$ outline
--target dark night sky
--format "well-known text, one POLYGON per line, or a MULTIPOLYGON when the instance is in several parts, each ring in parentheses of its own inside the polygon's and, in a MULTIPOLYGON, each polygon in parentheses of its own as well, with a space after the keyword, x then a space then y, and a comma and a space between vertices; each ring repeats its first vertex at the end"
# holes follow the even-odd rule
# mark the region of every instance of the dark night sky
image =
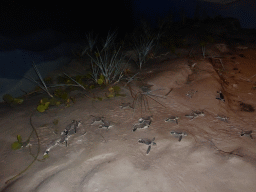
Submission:
MULTIPOLYGON (((96 33, 105 34, 110 30, 118 29, 119 33, 131 32, 135 25, 139 20, 139 16, 143 16, 153 22, 160 16, 160 17, 169 12, 173 14, 176 20, 178 20, 181 11, 183 9, 188 17, 193 17, 196 4, 196 0, 179 0, 175 1, 167 0, 156 0, 158 1, 141 0, 131 1, 133 0, 107 1, 101 1, 100 3, 97 1, 92 1, 85 6, 81 1, 62 2, 54 3, 54 1, 29 1, 29 3, 23 3, 27 1, 15 0, 0 0, 0 15, 1 19, 0 28, 0 34, 5 35, 15 35, 29 33, 38 30, 50 28, 75 37, 81 38, 87 32, 92 30, 96 33)), ((231 4, 227 6, 222 6, 217 4, 201 3, 200 6, 202 7, 200 13, 202 15, 216 16, 220 14, 223 16, 238 17, 240 20, 242 27, 249 28, 256 28, 256 5, 255 0, 242 0, 237 3, 231 4)))
POLYGON ((118 30, 124 31, 126 29, 130 29, 133 27, 131 15, 131 4, 127 1, 117 1, 114 3, 110 3, 106 1, 102 1, 101 3, 95 2, 85 5, 79 1, 72 1, 72 3, 63 1, 60 3, 47 2, 40 3, 37 1, 30 1, 30 3, 21 3, 21 1, 9 0, 1 0, 0 3, 1 14, 0 34, 8 35, 12 34, 14 35, 24 33, 28 33, 32 31, 49 28, 74 36, 78 35, 83 35, 87 32, 92 30, 97 33, 106 33, 110 30, 115 30, 118 26, 118 30))

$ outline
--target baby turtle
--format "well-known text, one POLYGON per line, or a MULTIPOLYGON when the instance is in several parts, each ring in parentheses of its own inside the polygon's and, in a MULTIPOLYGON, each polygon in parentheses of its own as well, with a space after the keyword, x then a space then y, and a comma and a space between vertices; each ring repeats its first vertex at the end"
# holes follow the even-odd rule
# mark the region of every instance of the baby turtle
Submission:
POLYGON ((149 125, 150 125, 153 119, 153 118, 152 114, 151 116, 143 117, 139 119, 139 123, 144 123, 144 122, 149 125))
POLYGON ((112 127, 111 123, 110 122, 106 120, 102 120, 102 122, 103 124, 99 126, 99 128, 103 128, 107 129, 112 127))
POLYGON ((133 126, 133 132, 137 130, 138 128, 143 129, 148 128, 152 121, 152 116, 146 116, 148 117, 143 117, 139 119, 139 123, 138 123, 133 126))
POLYGON ((201 117, 205 116, 204 112, 202 111, 191 111, 193 112, 189 115, 185 115, 185 117, 190 118, 192 120, 195 118, 200 117, 201 115, 201 117))
POLYGON ((187 136, 187 133, 183 132, 172 131, 170 132, 171 134, 172 135, 177 138, 179 138, 178 141, 180 142, 181 141, 183 136, 187 136))
POLYGON ((241 136, 246 136, 251 138, 252 139, 253 139, 252 134, 252 130, 248 131, 242 131, 241 136))
MULTIPOLYGON (((48 154, 49 154, 50 150, 59 144, 61 139, 56 139, 58 140, 55 140, 51 142, 50 143, 47 147, 47 148, 44 153, 44 156, 48 154)), ((60 136, 64 138, 64 134, 63 136, 60 136)))
POLYGON ((143 93, 147 93, 151 92, 151 87, 154 85, 143 85, 145 86, 141 86, 140 89, 141 89, 143 93))
POLYGON ((79 121, 73 120, 71 124, 69 124, 61 134, 62 135, 71 135, 75 133, 76 133, 77 129, 81 124, 81 121, 79 121))
POLYGON ((102 122, 105 118, 106 117, 102 117, 90 115, 93 117, 91 125, 102 123, 102 122))
POLYGON ((121 105, 119 107, 122 109, 133 108, 131 104, 129 102, 127 103, 121 103, 121 105))
POLYGON ((195 94, 196 93, 199 91, 190 90, 186 95, 187 96, 190 98, 192 98, 195 94))
POLYGON ((217 90, 217 92, 219 95, 215 98, 224 102, 225 102, 224 96, 222 92, 220 91, 218 92, 217 90))
POLYGON ((227 123, 228 123, 228 119, 230 118, 223 116, 219 116, 219 114, 216 118, 227 123))
POLYGON ((165 122, 176 122, 174 123, 178 124, 178 121, 179 117, 172 116, 170 117, 166 119, 165 118, 165 122))
POLYGON ((81 121, 79 121, 73 120, 72 123, 67 126, 63 132, 61 132, 61 135, 59 139, 55 140, 52 141, 48 146, 44 154, 45 155, 49 154, 49 151, 56 146, 60 144, 61 144, 65 143, 67 148, 67 142, 70 136, 76 133, 78 128, 81 124, 81 121))
POLYGON ((146 138, 144 139, 139 139, 138 141, 139 143, 143 143, 147 145, 149 145, 148 150, 147 148, 146 154, 150 154, 149 153, 151 149, 151 145, 155 145, 157 144, 153 141, 155 141, 155 137, 151 140, 146 138))
POLYGON ((134 125, 133 128, 132 132, 133 131, 134 132, 138 129, 144 129, 149 127, 149 124, 145 122, 141 123, 139 123, 134 125))

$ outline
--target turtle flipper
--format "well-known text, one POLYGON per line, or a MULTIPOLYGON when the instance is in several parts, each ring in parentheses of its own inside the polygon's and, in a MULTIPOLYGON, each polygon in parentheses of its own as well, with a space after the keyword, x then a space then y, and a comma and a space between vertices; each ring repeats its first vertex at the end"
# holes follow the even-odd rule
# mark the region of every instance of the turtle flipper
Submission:
POLYGON ((150 144, 147 150, 146 154, 150 154, 149 153, 151 149, 151 146, 150 144))

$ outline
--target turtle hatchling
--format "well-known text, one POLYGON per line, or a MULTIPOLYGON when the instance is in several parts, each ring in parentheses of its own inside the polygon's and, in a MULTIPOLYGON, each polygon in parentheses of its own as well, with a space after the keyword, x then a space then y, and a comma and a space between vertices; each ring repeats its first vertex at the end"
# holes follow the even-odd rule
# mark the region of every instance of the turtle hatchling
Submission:
POLYGON ((133 132, 137 130, 138 129, 144 129, 150 127, 148 126, 150 125, 145 122, 141 123, 135 124, 133 128, 133 132))
POLYGON ((252 130, 248 131, 241 131, 243 132, 239 135, 244 136, 246 136, 251 138, 252 139, 253 139, 252 134, 252 130))
POLYGON ((166 119, 165 118, 165 122, 176 122, 174 123, 178 124, 178 121, 179 117, 172 116, 170 117, 166 119))
POLYGON ((201 116, 202 117, 206 116, 205 115, 203 111, 192 111, 190 115, 186 115, 184 116, 191 119, 189 120, 193 120, 193 119, 201 116))
POLYGON ((127 103, 121 103, 121 105, 119 107, 122 109, 133 108, 131 104, 129 102, 127 103))
POLYGON ((151 149, 151 146, 154 145, 155 145, 157 144, 153 141, 155 141, 155 137, 151 140, 147 138, 143 139, 139 139, 138 141, 139 143, 143 143, 147 145, 149 145, 148 150, 147 148, 146 154, 150 154, 149 153, 151 149))
POLYGON ((71 135, 76 133, 77 129, 81 124, 81 121, 79 121, 73 120, 71 124, 69 124, 61 134, 62 135, 71 135))
POLYGON ((225 102, 224 96, 222 92, 221 91, 217 91, 218 96, 215 98, 224 102, 225 102))
POLYGON ((102 117, 90 115, 93 117, 91 125, 98 124, 102 123, 102 122, 105 118, 106 117, 102 117))
POLYGON ((139 123, 144 123, 144 122, 149 125, 150 125, 153 119, 153 116, 146 116, 148 117, 143 117, 139 119, 139 123))
POLYGON ((99 126, 99 128, 103 128, 107 129, 112 127, 111 123, 110 122, 106 120, 102 120, 102 122, 103 124, 99 126))
POLYGON ((64 131, 61 132, 60 138, 52 141, 47 147, 46 151, 44 152, 44 156, 45 155, 49 154, 50 150, 56 146, 60 144, 61 144, 65 143, 67 148, 67 142, 70 136, 76 133, 78 128, 81 124, 81 121, 79 121, 73 120, 72 123, 67 126, 64 130, 64 131))
POLYGON ((183 132, 172 131, 170 132, 171 134, 172 135, 177 138, 179 138, 178 141, 180 142, 182 140, 183 136, 187 136, 187 133, 183 132))
POLYGON ((138 122, 140 123, 134 124, 133 128, 133 132, 137 130, 138 129, 143 129, 148 128, 152 121, 152 116, 148 116, 146 117, 140 118, 138 122))
POLYGON ((229 118, 224 116, 219 116, 219 114, 216 118, 227 123, 228 123, 229 118))

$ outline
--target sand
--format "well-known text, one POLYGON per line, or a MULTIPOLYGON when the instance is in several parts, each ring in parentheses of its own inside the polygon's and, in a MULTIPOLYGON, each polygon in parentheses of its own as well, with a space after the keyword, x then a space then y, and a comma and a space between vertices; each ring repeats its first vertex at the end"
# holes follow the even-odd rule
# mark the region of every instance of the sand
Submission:
MULTIPOLYGON (((256 185, 256 141, 256 119, 255 112, 247 111, 247 104, 256 107, 256 91, 255 87, 256 77, 256 49, 250 48, 243 50, 237 50, 229 54, 224 54, 222 58, 208 59, 175 58, 160 61, 155 59, 151 65, 144 68, 140 77, 144 77, 143 82, 133 81, 130 86, 134 93, 138 93, 137 104, 134 110, 130 108, 124 109, 119 108, 122 102, 128 102, 133 103, 134 99, 131 95, 129 88, 121 86, 124 97, 117 97, 100 101, 93 101, 85 96, 83 91, 76 93, 76 102, 69 107, 63 106, 52 108, 43 113, 34 112, 41 95, 32 97, 22 105, 12 108, 2 104, 0 119, 1 134, 0 139, 0 190, 5 191, 15 191, 26 192, 30 191, 65 192, 92 192, 96 191, 105 192, 180 192, 206 191, 211 192, 219 191, 226 192, 255 191, 256 185), (61 145, 52 149, 49 154, 49 158, 42 162, 37 161, 23 174, 6 185, 5 182, 27 167, 34 160, 29 154, 29 147, 14 151, 10 148, 19 133, 24 139, 28 137, 32 129, 28 119, 33 112, 32 122, 39 135, 41 152, 38 159, 42 159, 44 151, 51 140, 58 138, 61 131, 73 120, 81 120, 82 124, 76 133, 68 140, 68 147, 61 145), (108 129, 99 129, 97 124, 91 126, 92 116, 104 116, 114 126, 108 129), (141 117, 150 116, 154 117, 149 128, 132 131, 134 125, 141 117), (137 141, 143 138, 154 139, 157 145, 153 145, 148 155, 146 153, 148 146, 137 141), (151 95, 143 95, 141 109, 140 91, 141 84, 146 85, 151 85, 151 95), (200 116, 191 120, 185 116, 196 110, 204 112, 204 116, 200 116), (169 133, 173 131, 187 132, 180 142, 169 133), (179 117, 178 124, 164 120, 171 116, 179 117), (222 91, 226 102, 216 99, 218 95, 217 91, 222 91), (240 135, 244 131, 252 131, 252 138, 240 135), (227 123, 215 117, 219 116, 228 118, 227 123), (56 127, 52 121, 59 119, 59 123, 56 127)), ((35 154, 38 146, 36 138, 34 134, 31 140, 33 154, 35 154)), ((93 94, 100 95, 107 90, 95 89, 93 94)))

